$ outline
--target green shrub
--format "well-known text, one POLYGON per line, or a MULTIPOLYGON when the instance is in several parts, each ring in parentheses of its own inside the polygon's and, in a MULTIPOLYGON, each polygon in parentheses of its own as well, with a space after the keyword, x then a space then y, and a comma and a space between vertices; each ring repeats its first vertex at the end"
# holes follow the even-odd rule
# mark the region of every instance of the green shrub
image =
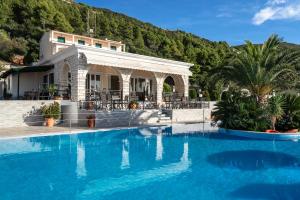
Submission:
POLYGON ((281 95, 276 95, 278 96, 274 96, 269 99, 268 100, 266 108, 266 111, 271 121, 272 125, 272 129, 275 130, 276 122, 283 117, 285 108, 286 102, 285 98, 281 95))
POLYGON ((55 102, 49 105, 45 105, 41 107, 41 111, 45 119, 46 118, 50 118, 59 119, 60 117, 61 112, 60 108, 60 104, 57 102, 55 102))
POLYGON ((191 89, 190 91, 189 89, 189 95, 190 99, 196 99, 197 97, 197 93, 195 89, 191 89))
POLYGON ((277 130, 286 131, 291 129, 300 128, 300 96, 290 94, 286 94, 282 96, 284 96, 286 104, 285 105, 284 109, 284 113, 282 117, 278 120, 276 124, 276 128, 277 130))
POLYGON ((170 93, 172 92, 172 86, 167 83, 164 83, 163 90, 163 92, 170 93))
POLYGON ((223 96, 222 100, 217 103, 215 108, 212 113, 213 118, 214 122, 221 121, 220 127, 223 128, 239 130, 264 131, 269 128, 271 124, 265 109, 260 106, 257 102, 255 98, 251 97, 243 96, 238 92, 225 92, 223 96))
POLYGON ((167 93, 171 93, 172 92, 172 88, 169 84, 165 83, 163 85, 163 92, 167 93))

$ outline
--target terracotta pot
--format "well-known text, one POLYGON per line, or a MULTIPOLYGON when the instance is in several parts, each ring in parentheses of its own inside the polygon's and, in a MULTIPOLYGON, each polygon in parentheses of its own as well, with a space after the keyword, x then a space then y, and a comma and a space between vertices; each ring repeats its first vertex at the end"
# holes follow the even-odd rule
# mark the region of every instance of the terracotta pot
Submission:
POLYGON ((63 98, 59 96, 54 96, 54 100, 62 100, 63 98))
POLYGON ((298 129, 291 129, 286 132, 288 133, 297 133, 298 131, 298 129))
POLYGON ((87 121, 88 128, 94 128, 95 126, 95 118, 89 118, 87 121))
POLYGON ((49 127, 53 127, 54 125, 54 121, 55 123, 54 118, 47 118, 45 119, 46 123, 46 126, 49 127))
POLYGON ((278 131, 270 129, 265 131, 267 133, 278 133, 278 131))
POLYGON ((129 103, 129 108, 132 109, 136 109, 137 108, 137 104, 133 103, 131 103, 130 105, 129 103))

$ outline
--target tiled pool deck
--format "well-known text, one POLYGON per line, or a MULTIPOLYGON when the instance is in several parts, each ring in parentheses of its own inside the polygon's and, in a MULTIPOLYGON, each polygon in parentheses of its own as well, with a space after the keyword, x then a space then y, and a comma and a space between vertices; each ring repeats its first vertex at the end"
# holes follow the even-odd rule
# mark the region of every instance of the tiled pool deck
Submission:
POLYGON ((30 127, 20 127, 8 128, 4 128, 0 129, 0 139, 13 138, 25 137, 36 136, 49 135, 64 134, 77 133, 91 131, 100 130, 98 129, 93 129, 83 128, 85 127, 80 128, 58 127, 54 127, 50 128, 43 126, 32 126, 30 127))
MULTIPOLYGON (((43 126, 29 126, 25 127, 2 128, 0 130, 0 139, 18 138, 27 137, 31 137, 51 135, 69 134, 73 134, 85 132, 89 132, 102 131, 114 129, 122 129, 133 128, 138 127, 136 126, 117 127, 103 128, 98 128, 90 129, 86 127, 69 127, 55 126, 51 128, 50 128, 43 126)), ((144 125, 138 126, 140 128, 152 126, 168 126, 172 125, 173 130, 174 134, 181 133, 183 133, 187 131, 195 132, 196 131, 213 131, 218 129, 209 125, 211 124, 207 122, 205 123, 180 123, 166 124, 162 124, 144 125)))

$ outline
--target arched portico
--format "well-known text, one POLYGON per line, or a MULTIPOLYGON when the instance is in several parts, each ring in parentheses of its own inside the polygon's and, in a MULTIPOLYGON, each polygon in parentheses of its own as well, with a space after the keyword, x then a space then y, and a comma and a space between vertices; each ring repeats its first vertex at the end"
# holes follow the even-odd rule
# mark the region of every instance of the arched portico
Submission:
POLYGON ((188 76, 182 75, 173 74, 155 73, 156 80, 157 84, 157 103, 160 104, 163 102, 163 84, 166 80, 170 79, 173 81, 174 85, 174 92, 176 93, 181 97, 187 98, 188 96, 188 91, 189 85, 188 76))
POLYGON ((129 89, 130 97, 139 100, 146 100, 155 101, 156 99, 156 82, 155 75, 153 72, 149 71, 137 70, 133 70, 130 77, 130 85, 129 89))

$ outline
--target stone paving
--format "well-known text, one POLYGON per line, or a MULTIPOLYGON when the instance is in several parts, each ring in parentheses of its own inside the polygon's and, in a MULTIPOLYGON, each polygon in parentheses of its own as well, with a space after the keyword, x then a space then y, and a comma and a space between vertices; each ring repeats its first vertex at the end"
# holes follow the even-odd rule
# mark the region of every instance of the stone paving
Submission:
POLYGON ((72 134, 84 132, 93 132, 101 130, 106 130, 104 129, 89 129, 86 127, 76 127, 72 128, 64 127, 54 127, 50 128, 43 126, 33 126, 29 127, 24 127, 8 128, 4 128, 0 129, 0 139, 16 138, 25 137, 41 136, 45 135, 49 135, 68 134, 72 134))
MULTIPOLYGON (((50 135, 69 134, 73 134, 86 132, 90 132, 92 133, 98 131, 102 131, 114 129, 122 129, 138 127, 136 126, 111 127, 109 128, 98 128, 90 129, 86 127, 71 127, 55 126, 51 128, 44 126, 29 126, 25 127, 18 127, 0 128, 0 139, 7 139, 27 137, 33 137, 50 135)), ((209 122, 203 123, 178 123, 168 124, 170 123, 162 124, 155 124, 138 126, 140 128, 144 127, 155 126, 166 126, 172 125, 173 134, 187 133, 194 132, 202 131, 209 132, 218 130, 216 127, 211 127, 209 122)))

